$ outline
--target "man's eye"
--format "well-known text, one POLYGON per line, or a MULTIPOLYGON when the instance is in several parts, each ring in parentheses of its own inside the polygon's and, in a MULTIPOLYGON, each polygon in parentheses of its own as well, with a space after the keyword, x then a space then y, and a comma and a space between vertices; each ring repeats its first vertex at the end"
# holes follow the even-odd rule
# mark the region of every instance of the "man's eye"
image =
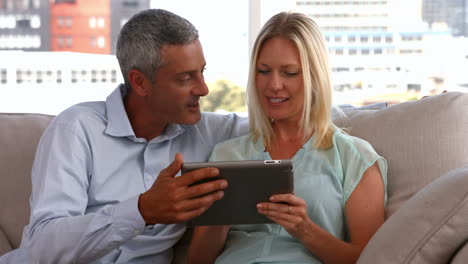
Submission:
POLYGON ((191 75, 185 75, 181 77, 178 79, 180 82, 185 82, 190 80, 191 79, 191 75))

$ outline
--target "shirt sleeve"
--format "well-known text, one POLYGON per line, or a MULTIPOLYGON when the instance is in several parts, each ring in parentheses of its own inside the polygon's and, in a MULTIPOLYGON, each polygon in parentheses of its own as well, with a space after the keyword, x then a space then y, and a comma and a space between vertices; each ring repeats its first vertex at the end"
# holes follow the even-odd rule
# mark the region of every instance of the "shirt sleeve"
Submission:
POLYGON ((247 134, 249 125, 247 117, 242 117, 234 113, 230 114, 221 114, 205 112, 202 121, 205 130, 204 133, 207 136, 214 139, 214 142, 221 142, 247 134))
POLYGON ((89 186, 89 180, 92 174, 91 151, 85 132, 81 130, 55 120, 43 135, 38 146, 32 172, 31 216, 30 221, 23 234, 22 247, 26 248, 31 259, 40 263, 88 263, 101 257, 128 240, 144 232, 145 223, 138 210, 138 195, 125 201, 106 206, 96 212, 86 213, 88 201, 87 191, 89 186))
POLYGON ((386 192, 387 178, 387 163, 385 159, 378 154, 368 142, 358 138, 341 134, 342 133, 335 133, 335 144, 337 144, 342 165, 343 175, 343 189, 344 193, 343 200, 343 206, 344 206, 356 187, 359 183, 365 171, 375 163, 377 162, 381 173, 385 191, 385 202, 387 196, 386 192))

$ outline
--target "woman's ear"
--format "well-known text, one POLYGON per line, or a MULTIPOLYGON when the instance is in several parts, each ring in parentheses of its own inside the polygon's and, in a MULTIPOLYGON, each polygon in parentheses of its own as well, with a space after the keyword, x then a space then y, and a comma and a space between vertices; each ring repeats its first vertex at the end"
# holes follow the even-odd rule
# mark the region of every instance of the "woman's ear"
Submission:
POLYGON ((149 94, 151 87, 151 82, 143 73, 138 70, 134 69, 133 69, 128 72, 128 79, 131 85, 133 91, 135 92, 140 96, 145 96, 149 94))

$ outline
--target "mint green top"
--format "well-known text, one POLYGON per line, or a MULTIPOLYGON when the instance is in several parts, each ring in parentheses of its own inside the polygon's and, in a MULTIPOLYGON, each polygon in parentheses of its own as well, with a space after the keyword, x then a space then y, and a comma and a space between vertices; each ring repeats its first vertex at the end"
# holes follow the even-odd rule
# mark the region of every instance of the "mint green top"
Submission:
MULTIPOLYGON (((333 147, 326 150, 318 150, 312 146, 314 138, 309 139, 299 151, 292 158, 294 174, 294 193, 306 201, 308 213, 311 220, 336 237, 345 241, 348 239, 346 227, 345 212, 345 206, 346 202, 361 179, 364 172, 377 161, 386 187, 387 165, 385 159, 377 154, 369 143, 361 139, 336 131, 333 136, 333 147)), ((259 224, 257 225, 243 225, 233 226, 228 235, 223 253, 217 259, 216 264, 236 263, 234 264, 259 263, 321 263, 315 256, 278 224, 259 224)), ((254 143, 249 135, 221 142, 216 146, 210 158, 211 161, 241 160, 267 160, 272 159, 268 152, 264 152, 265 148, 261 139, 254 143)))

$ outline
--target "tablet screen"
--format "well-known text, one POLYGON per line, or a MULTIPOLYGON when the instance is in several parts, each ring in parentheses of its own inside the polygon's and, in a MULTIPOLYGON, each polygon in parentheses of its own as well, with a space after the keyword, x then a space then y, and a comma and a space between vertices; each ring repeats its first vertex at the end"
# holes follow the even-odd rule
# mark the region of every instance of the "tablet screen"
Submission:
MULTIPOLYGON (((285 193, 292 193, 294 189, 293 181, 293 170, 291 160, 247 160, 243 161, 231 161, 203 162, 185 163, 182 167, 182 174, 186 173, 193 170, 206 167, 215 167, 219 169, 220 176, 208 179, 213 180, 221 178, 226 179, 229 183, 228 187, 224 190, 224 197, 216 202, 204 213, 188 222, 188 226, 203 225, 231 225, 250 224, 271 223, 272 221, 263 215, 258 213, 256 206, 259 202, 264 202, 268 201, 271 195, 285 193)), ((198 184, 207 180, 203 180, 193 184, 198 184)))

